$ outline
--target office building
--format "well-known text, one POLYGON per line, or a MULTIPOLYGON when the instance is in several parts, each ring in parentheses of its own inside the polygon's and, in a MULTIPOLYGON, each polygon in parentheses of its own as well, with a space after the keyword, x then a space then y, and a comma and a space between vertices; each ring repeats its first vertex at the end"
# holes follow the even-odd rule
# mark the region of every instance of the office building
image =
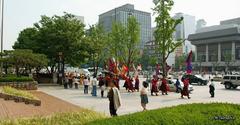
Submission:
MULTIPOLYGON (((179 18, 183 17, 183 19, 182 23, 177 25, 175 30, 176 30, 174 34, 173 35, 175 40, 177 40, 182 39, 182 40, 186 39, 182 46, 183 53, 188 54, 192 49, 194 52, 195 48, 190 42, 190 41, 187 40, 189 34, 191 34, 195 33, 196 29, 195 17, 193 16, 181 13, 177 13, 172 17, 175 19, 181 19, 179 18)), ((180 50, 180 48, 177 49, 180 50)))
POLYGON ((103 27, 106 32, 110 32, 112 29, 112 24, 113 22, 117 22, 121 23, 125 26, 127 26, 127 21, 129 16, 134 16, 139 24, 140 26, 140 46, 142 50, 146 42, 151 40, 152 35, 151 28, 151 13, 146 12, 134 9, 134 5, 130 4, 125 4, 125 5, 118 7, 104 13, 99 15, 99 23, 104 26, 103 27))

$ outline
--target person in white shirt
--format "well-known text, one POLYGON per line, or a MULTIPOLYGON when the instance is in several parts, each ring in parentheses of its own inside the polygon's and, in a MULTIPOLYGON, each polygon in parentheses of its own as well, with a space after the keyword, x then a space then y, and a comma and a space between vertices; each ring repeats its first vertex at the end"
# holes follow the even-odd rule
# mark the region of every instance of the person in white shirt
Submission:
POLYGON ((83 84, 84 82, 84 94, 88 94, 88 91, 89 81, 87 77, 84 77, 83 84))
POLYGON ((148 94, 147 90, 148 84, 145 80, 143 83, 143 86, 140 91, 141 103, 142 108, 143 106, 143 111, 147 110, 146 107, 147 102, 148 104, 148 99, 147 92, 148 94))
POLYGON ((96 76, 93 76, 93 79, 91 80, 92 88, 92 96, 97 96, 97 81, 96 76))

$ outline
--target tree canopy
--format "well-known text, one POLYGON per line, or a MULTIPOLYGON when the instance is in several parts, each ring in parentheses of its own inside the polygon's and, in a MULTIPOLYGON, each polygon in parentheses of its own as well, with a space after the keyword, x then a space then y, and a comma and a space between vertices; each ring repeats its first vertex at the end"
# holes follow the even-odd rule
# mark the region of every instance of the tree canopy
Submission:
POLYGON ((2 55, 3 57, 1 61, 4 63, 8 63, 6 64, 10 65, 15 68, 16 74, 19 75, 20 71, 18 70, 22 69, 22 73, 27 72, 27 71, 31 72, 32 69, 36 69, 36 71, 40 70, 43 67, 47 66, 48 60, 46 56, 42 54, 36 54, 31 51, 33 50, 25 50, 15 49, 17 50, 5 51, 2 55))
POLYGON ((85 39, 88 46, 88 52, 91 56, 89 62, 91 59, 92 63, 93 61, 94 73, 97 73, 100 63, 104 61, 108 56, 106 54, 107 44, 108 36, 104 31, 103 27, 101 25, 97 24, 98 25, 93 25, 87 30, 85 39))
POLYGON ((64 15, 62 16, 53 15, 52 17, 42 16, 40 21, 37 23, 35 23, 33 27, 24 29, 19 35, 19 36, 13 47, 15 49, 29 49, 36 53, 38 53, 45 54, 49 60, 49 66, 54 67, 58 58, 58 52, 62 52, 64 56, 65 63, 69 64, 73 66, 79 66, 81 62, 83 62, 85 58, 89 56, 89 55, 86 50, 87 50, 87 46, 83 39, 84 37, 84 24, 73 15, 72 14, 64 13, 64 15))
POLYGON ((161 54, 162 61, 161 65, 162 65, 163 74, 166 76, 167 75, 166 66, 166 61, 170 54, 171 53, 179 46, 181 45, 183 41, 182 40, 178 41, 173 41, 173 36, 172 36, 175 31, 176 26, 182 22, 183 18, 179 19, 175 19, 171 17, 169 12, 171 11, 172 7, 174 4, 173 0, 154 0, 155 7, 153 9, 154 13, 156 16, 155 20, 156 24, 156 29, 154 33, 156 48, 156 53, 157 51, 160 55, 161 54))
POLYGON ((134 16, 129 16, 128 18, 127 25, 125 26, 122 24, 118 22, 113 23, 112 27, 112 31, 109 36, 110 36, 109 45, 109 49, 108 47, 111 56, 118 60, 121 64, 124 64, 128 66, 129 67, 133 66, 132 65, 137 59, 140 53, 139 48, 140 50, 140 45, 139 47, 140 41, 140 29, 139 24, 134 16))

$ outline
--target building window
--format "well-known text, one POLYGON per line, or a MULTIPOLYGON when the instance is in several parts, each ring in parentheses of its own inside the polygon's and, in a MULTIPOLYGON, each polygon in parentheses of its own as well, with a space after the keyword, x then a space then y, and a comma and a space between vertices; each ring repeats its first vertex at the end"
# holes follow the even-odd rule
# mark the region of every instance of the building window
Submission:
POLYGON ((221 46, 221 61, 230 61, 232 58, 232 53, 231 55, 232 51, 232 42, 228 42, 230 43, 222 43, 221 46))
POLYGON ((197 49, 197 58, 198 62, 205 62, 206 60, 206 45, 200 45, 196 47, 197 49))
POLYGON ((240 43, 236 43, 235 46, 236 46, 235 51, 235 58, 236 60, 240 60, 240 43))
POLYGON ((208 52, 209 62, 214 62, 218 61, 218 51, 217 47, 218 49, 218 44, 209 44, 208 47, 208 52))

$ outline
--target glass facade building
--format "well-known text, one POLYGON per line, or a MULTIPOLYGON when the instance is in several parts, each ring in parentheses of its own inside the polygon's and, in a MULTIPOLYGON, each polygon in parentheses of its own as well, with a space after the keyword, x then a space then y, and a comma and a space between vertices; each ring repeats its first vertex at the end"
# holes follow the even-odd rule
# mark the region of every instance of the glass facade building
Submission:
POLYGON ((127 21, 129 16, 134 16, 139 24, 140 26, 140 46, 143 50, 143 48, 146 42, 151 40, 152 35, 151 28, 151 13, 141 11, 137 10, 134 9, 134 5, 130 4, 126 4, 126 5, 121 6, 99 15, 99 24, 103 25, 103 27, 106 32, 110 32, 112 29, 112 23, 115 22, 119 22, 123 24, 125 26, 127 26, 127 21))

